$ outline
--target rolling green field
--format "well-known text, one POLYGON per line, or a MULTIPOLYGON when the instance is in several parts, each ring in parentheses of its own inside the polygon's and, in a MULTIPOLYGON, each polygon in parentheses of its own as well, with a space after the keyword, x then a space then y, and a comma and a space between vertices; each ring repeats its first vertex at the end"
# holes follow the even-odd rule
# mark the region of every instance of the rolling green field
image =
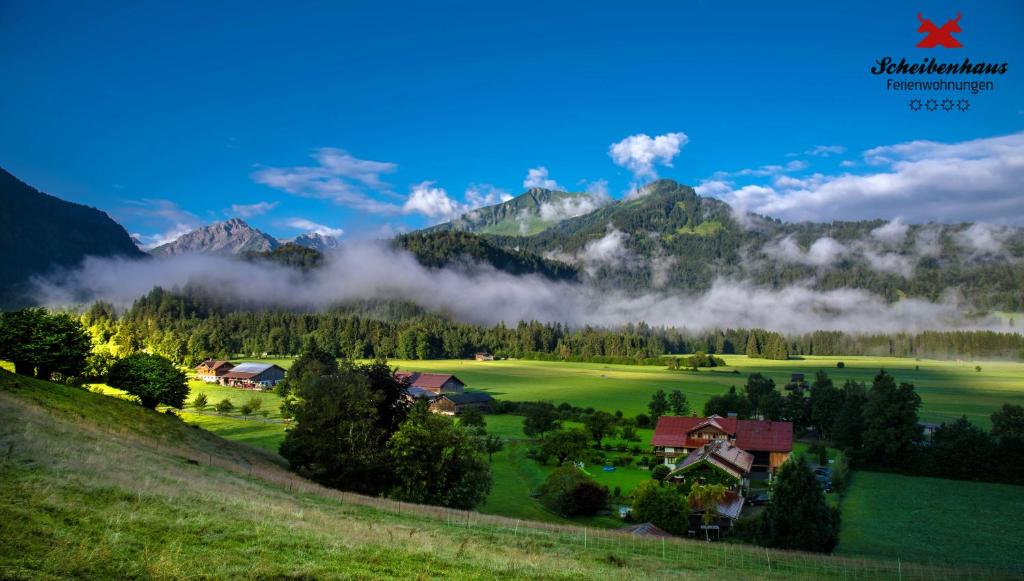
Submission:
POLYGON ((842 523, 837 554, 887 556, 922 562, 967 563, 996 567, 1014 564, 1019 567, 1024 558, 1024 534, 1017 524, 1024 504, 1024 487, 998 484, 958 481, 870 472, 854 471, 850 489, 842 503, 842 523))
POLYGON ((471 388, 485 390, 500 399, 519 401, 549 400, 613 412, 619 409, 628 416, 644 413, 651 395, 659 389, 683 391, 698 411, 710 396, 722 393, 734 385, 741 389, 749 373, 759 372, 773 378, 779 387, 788 382, 792 373, 803 373, 810 379, 817 370, 824 369, 838 385, 848 378, 869 383, 880 368, 884 368, 901 381, 913 382, 923 401, 920 415, 923 421, 941 422, 955 419, 962 415, 986 429, 990 424, 989 415, 1004 403, 1024 404, 1024 362, 963 362, 871 357, 812 357, 783 361, 750 359, 745 356, 724 356, 730 367, 697 371, 672 371, 659 367, 514 360, 482 362, 464 360, 390 361, 400 369, 455 373, 471 388), (845 369, 836 368, 837 361, 845 362, 845 369), (981 365, 982 372, 975 371, 975 365, 981 365))

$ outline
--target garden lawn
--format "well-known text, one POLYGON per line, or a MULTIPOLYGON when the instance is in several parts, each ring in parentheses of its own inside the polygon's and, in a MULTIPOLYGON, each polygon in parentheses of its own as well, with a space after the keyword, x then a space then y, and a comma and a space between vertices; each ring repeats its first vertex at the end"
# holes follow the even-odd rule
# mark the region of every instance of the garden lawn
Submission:
POLYGON ((996 567, 1016 562, 1018 571, 1024 556, 1024 530, 1019 525, 1020 510, 1024 505, 1024 487, 999 484, 960 481, 861 471, 854 471, 849 490, 842 502, 842 521, 837 554, 886 556, 921 562, 951 564, 970 564, 996 567))

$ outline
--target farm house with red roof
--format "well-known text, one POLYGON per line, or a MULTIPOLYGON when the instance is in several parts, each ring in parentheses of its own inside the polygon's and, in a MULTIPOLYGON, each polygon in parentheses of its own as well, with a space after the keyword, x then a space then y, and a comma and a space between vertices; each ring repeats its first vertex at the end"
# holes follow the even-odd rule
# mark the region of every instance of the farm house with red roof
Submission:
POLYGON ((651 443, 657 457, 663 458, 665 463, 673 468, 692 452, 716 441, 724 441, 752 456, 749 471, 764 471, 773 472, 787 460, 793 448, 793 428, 791 422, 760 420, 741 420, 734 417, 725 418, 715 415, 707 418, 676 416, 663 416, 659 418, 651 443))

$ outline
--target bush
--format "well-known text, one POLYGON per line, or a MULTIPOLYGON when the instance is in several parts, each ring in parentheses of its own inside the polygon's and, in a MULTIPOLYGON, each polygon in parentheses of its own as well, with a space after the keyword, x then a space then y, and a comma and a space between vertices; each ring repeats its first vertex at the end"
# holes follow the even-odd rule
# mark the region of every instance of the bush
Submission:
POLYGON ((826 465, 828 462, 828 452, 826 447, 821 442, 817 442, 808 447, 808 454, 809 454, 815 457, 819 465, 826 465))
POLYGON ((226 398, 216 404, 215 409, 218 413, 223 414, 228 413, 234 409, 234 406, 230 399, 226 398))
POLYGON ((195 409, 199 410, 203 410, 208 404, 208 399, 205 393, 200 393, 193 399, 192 405, 195 409))
POLYGON ((839 369, 845 368, 845 364, 843 361, 839 361, 836 365, 839 369))
POLYGON ((663 482, 672 470, 666 465, 664 464, 660 464, 653 468, 651 472, 651 478, 659 482, 663 482))
POLYGON ((602 486, 592 480, 573 466, 564 466, 552 472, 538 490, 538 499, 544 506, 553 511, 564 516, 575 516, 592 515, 606 508, 609 500, 609 492, 607 487, 602 486))
POLYGON ((651 419, 648 415, 644 414, 638 414, 635 419, 637 427, 644 428, 651 426, 651 419))

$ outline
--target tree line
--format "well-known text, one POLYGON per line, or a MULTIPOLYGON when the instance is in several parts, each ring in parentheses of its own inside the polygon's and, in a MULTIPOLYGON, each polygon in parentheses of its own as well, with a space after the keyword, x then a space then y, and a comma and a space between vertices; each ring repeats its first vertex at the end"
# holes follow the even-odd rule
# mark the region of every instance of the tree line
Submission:
POLYGON ((157 287, 119 315, 110 304, 94 303, 80 315, 100 351, 122 355, 143 349, 160 354, 176 362, 191 365, 210 357, 296 355, 310 338, 335 357, 359 359, 379 357, 409 359, 465 358, 482 351, 501 357, 613 363, 659 364, 661 356, 703 353, 709 355, 746 354, 752 357, 779 359, 804 355, 863 355, 948 358, 961 357, 1019 358, 1024 356, 1024 335, 983 331, 931 332, 884 335, 857 335, 828 330, 788 337, 765 329, 717 329, 698 332, 638 323, 614 328, 580 327, 533 321, 488 326, 457 322, 406 303, 361 303, 315 312, 259 309, 253 306, 230 304, 199 288, 189 287, 172 292, 157 287))

